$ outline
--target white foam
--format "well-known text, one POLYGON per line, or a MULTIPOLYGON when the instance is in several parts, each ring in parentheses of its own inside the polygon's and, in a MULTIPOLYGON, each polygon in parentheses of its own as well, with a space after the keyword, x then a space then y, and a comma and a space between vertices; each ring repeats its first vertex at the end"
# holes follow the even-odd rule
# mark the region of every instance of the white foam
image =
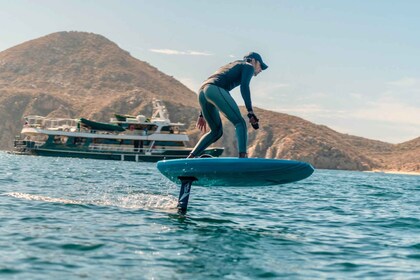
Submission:
POLYGON ((5 194, 16 198, 18 198, 28 200, 32 200, 39 201, 56 203, 71 204, 84 204, 84 202, 82 201, 76 200, 72 200, 60 198, 53 198, 45 196, 16 192, 10 192, 12 193, 7 193, 5 194))
POLYGON ((132 194, 125 196, 119 196, 108 195, 105 197, 99 199, 89 200, 79 200, 60 198, 54 198, 46 196, 31 194, 16 192, 13 192, 4 194, 16 198, 27 200, 38 201, 54 203, 86 205, 107 206, 118 207, 128 209, 159 209, 164 210, 176 208, 177 200, 175 197, 168 195, 161 195, 141 193, 139 194, 132 194))
POLYGON ((104 199, 100 202, 96 201, 96 203, 105 206, 114 206, 129 209, 172 209, 176 207, 177 201, 175 197, 168 195, 159 195, 151 194, 142 193, 138 194, 132 194, 127 196, 113 197, 104 199))

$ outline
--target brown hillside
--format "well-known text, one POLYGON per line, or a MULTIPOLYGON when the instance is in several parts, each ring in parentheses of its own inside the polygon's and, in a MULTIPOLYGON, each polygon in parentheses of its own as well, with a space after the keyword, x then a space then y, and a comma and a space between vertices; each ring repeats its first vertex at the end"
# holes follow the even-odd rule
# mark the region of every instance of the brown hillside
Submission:
MULTIPOLYGON (((190 133, 192 146, 197 140, 200 133, 193 127, 199 110, 196 95, 178 81, 145 62, 136 59, 103 36, 82 32, 58 32, 44 37, 23 43, 0 53, 0 116, 3 120, 0 124, 0 149, 11 149, 14 136, 20 133, 23 115, 31 114, 61 117, 84 117, 106 122, 114 112, 133 114, 141 113, 145 115, 151 115, 151 99, 155 97, 164 101, 173 120, 186 123, 190 133)), ((318 168, 361 170, 391 170, 420 172, 420 150, 419 146, 420 138, 396 145, 338 133, 324 126, 314 124, 297 117, 255 108, 256 112, 261 121, 259 131, 254 131, 250 126, 249 143, 249 152, 251 157, 284 158, 308 161, 318 168)), ((226 147, 225 156, 237 155, 234 127, 224 120, 225 132, 218 144, 226 147)))
POLYGON ((113 112, 126 113, 137 113, 141 112, 146 115, 151 113, 151 99, 155 97, 165 101, 169 112, 177 121, 191 123, 190 115, 198 115, 196 95, 178 81, 146 63, 134 58, 127 52, 121 49, 115 44, 102 36, 90 33, 80 32, 59 32, 37 39, 29 41, 4 51, 0 53, 0 116, 3 116, 4 123, 0 124, 3 133, 0 137, 0 149, 12 149, 12 138, 21 131, 22 117, 29 114, 92 118, 101 121, 107 121, 113 112), (179 106, 183 107, 182 113, 178 114, 179 106))
MULTIPOLYGON (((262 125, 262 132, 252 133, 250 138, 256 137, 254 143, 251 147, 254 153, 262 154, 266 157, 271 158, 277 158, 296 159, 310 162, 319 168, 334 169, 361 170, 369 170, 376 166, 373 160, 366 157, 359 150, 343 139, 343 135, 332 130, 327 127, 314 124, 300 118, 284 114, 271 112, 264 110, 258 110, 258 115, 261 120, 267 122, 262 125), (271 141, 272 145, 267 147, 266 143, 270 143, 271 141)), ((364 141, 371 141, 366 139, 364 141)))
POLYGON ((189 106, 193 105, 195 100, 191 100, 193 93, 178 81, 168 76, 146 63, 133 58, 128 52, 122 50, 114 43, 99 35, 89 33, 73 32, 59 32, 34 40, 22 44, 0 53, 0 80, 2 88, 17 89, 30 92, 59 92, 64 97, 77 103, 79 97, 95 99, 97 105, 101 103, 95 98, 105 95, 116 95, 129 92, 141 92, 145 95, 152 95, 158 98, 169 97, 175 95, 177 101, 189 106))
POLYGON ((417 138, 397 145, 396 146, 395 151, 390 153, 385 153, 373 155, 378 158, 385 164, 383 169, 387 170, 404 171, 409 171, 420 172, 420 137, 417 138))

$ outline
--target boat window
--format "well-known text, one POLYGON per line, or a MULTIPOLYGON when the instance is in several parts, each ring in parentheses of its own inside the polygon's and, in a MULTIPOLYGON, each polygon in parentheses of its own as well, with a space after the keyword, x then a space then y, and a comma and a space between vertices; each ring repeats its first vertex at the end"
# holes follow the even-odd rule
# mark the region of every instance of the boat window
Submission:
POLYGON ((93 143, 96 144, 100 144, 104 143, 104 139, 100 138, 93 138, 93 143))
POLYGON ((81 145, 85 143, 86 143, 86 138, 76 137, 74 139, 74 144, 77 145, 81 145))
POLYGON ((163 126, 161 129, 161 133, 166 134, 173 134, 175 131, 173 127, 171 126, 163 126))
POLYGON ((176 146, 180 147, 185 146, 184 142, 176 141, 178 142, 172 141, 155 141, 155 145, 158 146, 176 146))
POLYGON ((61 143, 61 136, 55 135, 57 136, 54 136, 53 142, 54 144, 58 144, 61 143))

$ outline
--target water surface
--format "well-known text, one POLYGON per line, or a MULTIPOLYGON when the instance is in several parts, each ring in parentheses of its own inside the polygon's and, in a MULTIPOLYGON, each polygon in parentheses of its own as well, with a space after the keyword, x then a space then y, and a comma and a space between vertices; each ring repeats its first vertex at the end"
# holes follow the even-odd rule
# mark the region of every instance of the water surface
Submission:
POLYGON ((297 183, 259 188, 244 187, 229 188, 193 186, 187 216, 183 218, 175 214, 179 187, 159 174, 154 163, 143 163, 23 156, 0 153, 0 278, 15 279, 254 279, 323 279, 327 278, 420 279, 420 176, 340 171, 317 170, 310 178, 297 183))

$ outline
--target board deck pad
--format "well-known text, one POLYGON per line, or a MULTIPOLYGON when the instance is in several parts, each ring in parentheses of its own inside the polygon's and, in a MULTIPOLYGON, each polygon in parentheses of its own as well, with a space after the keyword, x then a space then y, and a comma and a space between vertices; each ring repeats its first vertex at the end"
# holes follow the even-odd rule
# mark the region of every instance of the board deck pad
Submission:
POLYGON ((242 158, 224 157, 222 158, 201 158, 183 159, 165 160, 157 162, 157 168, 162 174, 175 183, 181 183, 180 177, 191 177, 196 179, 193 185, 206 186, 264 186, 275 185, 294 182, 307 178, 314 172, 314 169, 309 163, 291 160, 273 159, 249 158, 242 158))

